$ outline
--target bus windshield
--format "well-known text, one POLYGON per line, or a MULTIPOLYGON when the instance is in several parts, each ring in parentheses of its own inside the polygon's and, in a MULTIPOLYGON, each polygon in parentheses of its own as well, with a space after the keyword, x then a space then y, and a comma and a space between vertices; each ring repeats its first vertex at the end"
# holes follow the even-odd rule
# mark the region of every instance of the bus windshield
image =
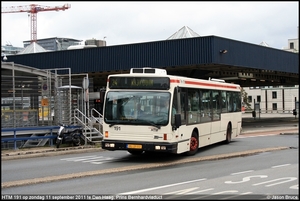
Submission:
POLYGON ((155 126, 159 128, 163 125, 167 125, 169 116, 170 94, 169 92, 157 92, 151 91, 147 92, 135 91, 123 91, 111 91, 107 92, 104 113, 104 121, 111 126, 116 124, 139 125, 150 125, 155 126))

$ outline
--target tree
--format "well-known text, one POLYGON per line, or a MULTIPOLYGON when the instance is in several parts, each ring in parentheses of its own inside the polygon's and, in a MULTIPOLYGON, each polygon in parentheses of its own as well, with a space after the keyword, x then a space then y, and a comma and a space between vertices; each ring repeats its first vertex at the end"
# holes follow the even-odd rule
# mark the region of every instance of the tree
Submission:
POLYGON ((247 110, 252 110, 251 105, 248 101, 248 95, 246 91, 242 88, 241 92, 242 100, 242 104, 245 108, 247 110))

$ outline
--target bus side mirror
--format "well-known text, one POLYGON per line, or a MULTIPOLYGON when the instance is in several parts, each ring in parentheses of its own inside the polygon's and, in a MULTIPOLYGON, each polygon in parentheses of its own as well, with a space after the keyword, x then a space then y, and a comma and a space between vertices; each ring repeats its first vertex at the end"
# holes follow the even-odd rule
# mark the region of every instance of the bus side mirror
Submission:
POLYGON ((175 129, 173 130, 175 130, 181 126, 181 114, 175 114, 175 129))

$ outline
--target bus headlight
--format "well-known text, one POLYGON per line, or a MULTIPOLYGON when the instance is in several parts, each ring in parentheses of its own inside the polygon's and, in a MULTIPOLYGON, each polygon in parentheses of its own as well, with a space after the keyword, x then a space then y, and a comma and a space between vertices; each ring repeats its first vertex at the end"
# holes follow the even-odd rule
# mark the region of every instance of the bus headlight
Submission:
POLYGON ((103 146, 108 147, 115 147, 115 144, 113 143, 105 143, 105 145, 103 146))
POLYGON ((155 146, 155 150, 166 150, 166 146, 157 146, 159 145, 155 146))

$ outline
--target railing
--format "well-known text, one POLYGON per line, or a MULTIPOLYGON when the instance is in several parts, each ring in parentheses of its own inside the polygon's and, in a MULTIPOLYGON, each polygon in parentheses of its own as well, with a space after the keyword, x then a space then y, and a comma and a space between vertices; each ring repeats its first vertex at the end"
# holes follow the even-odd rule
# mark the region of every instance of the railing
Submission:
POLYGON ((96 110, 97 109, 92 108, 91 111, 91 115, 92 121, 93 121, 97 124, 98 124, 99 127, 98 128, 99 131, 101 136, 103 136, 103 125, 102 127, 103 121, 103 115, 96 110), (94 113, 98 115, 96 116, 94 116, 94 113))
MULTIPOLYGON (((36 126, 32 127, 1 128, 1 142, 7 142, 14 141, 14 149, 17 149, 17 141, 37 140, 40 139, 51 139, 50 146, 54 145, 53 144, 53 140, 58 136, 56 134, 60 126, 36 126), (34 134, 50 134, 51 135, 43 136, 34 136, 34 134), (29 136, 23 136, 25 135, 31 135, 29 136)), ((84 137, 90 141, 92 141, 92 134, 95 132, 99 133, 100 136, 103 136, 102 131, 102 120, 103 120, 102 116, 98 111, 93 108, 91 111, 92 115, 90 118, 88 117, 82 112, 78 109, 74 109, 74 118, 73 116, 74 124, 67 126, 67 129, 79 128, 79 127, 83 128, 84 132, 84 137), (94 127, 94 123, 98 124, 98 129, 94 127), (92 114, 97 114, 96 117, 92 114), (90 136, 87 136, 89 132, 90 136)))
POLYGON ((96 133, 100 134, 101 137, 102 135, 103 134, 99 130, 94 127, 93 128, 93 123, 91 119, 84 114, 83 112, 78 109, 75 109, 74 112, 74 118, 78 124, 82 125, 83 129, 83 134, 85 138, 86 139, 90 141, 88 142, 92 142, 93 134, 96 133), (89 137, 88 135, 89 133, 89 137))
MULTIPOLYGON (((58 132, 59 126, 42 126, 40 127, 29 127, 9 128, 2 128, 1 131, 1 142, 5 142, 14 141, 14 149, 17 149, 17 141, 23 141, 39 139, 51 139, 50 144, 51 147, 53 145, 53 141, 51 141, 57 137, 57 134, 53 134, 58 132), (24 133, 24 131, 39 131, 39 130, 44 132, 40 134, 45 134, 50 133, 50 135, 46 136, 31 136, 27 137, 21 136, 23 137, 18 137, 18 135, 26 135, 24 133), (5 137, 5 131, 6 132, 13 132, 13 133, 13 137, 5 137), (23 133, 16 133, 18 132, 23 132, 23 133)), ((71 129, 78 128, 78 126, 68 126, 67 129, 71 129)), ((12 136, 11 134, 7 134, 6 136, 12 136)), ((36 134, 38 133, 33 133, 36 134)))
MULTIPOLYGON (((261 110, 260 109, 260 113, 264 114, 262 113, 269 114, 275 113, 282 114, 293 114, 293 110, 261 110)), ((245 113, 252 113, 253 110, 246 110, 245 113)), ((259 111, 255 111, 258 112, 259 112, 259 111)))
POLYGON ((289 113, 293 114, 293 110, 261 110, 261 113, 274 113, 285 114, 289 114, 289 113))
POLYGON ((75 109, 74 112, 74 120, 75 124, 79 124, 82 125, 82 126, 84 130, 91 129, 86 125, 89 125, 91 121, 83 112, 78 109, 75 109))
MULTIPOLYGON (((58 130, 59 128, 59 126, 43 126, 41 127, 30 127, 12 128, 2 128, 1 131, 2 135, 1 138, 1 142, 15 141, 14 142, 14 149, 17 149, 17 141, 39 139, 44 139, 46 138, 51 139, 55 139, 57 135, 53 135, 53 130, 58 130), (18 137, 17 134, 18 136, 17 132, 24 131, 37 131, 39 130, 43 130, 48 131, 47 133, 51 132, 49 136, 44 136, 26 137, 18 137), (6 132, 13 132, 13 137, 6 137, 8 138, 3 137, 3 133, 6 132)), ((52 147, 53 143, 52 140, 51 140, 50 144, 52 147)))

